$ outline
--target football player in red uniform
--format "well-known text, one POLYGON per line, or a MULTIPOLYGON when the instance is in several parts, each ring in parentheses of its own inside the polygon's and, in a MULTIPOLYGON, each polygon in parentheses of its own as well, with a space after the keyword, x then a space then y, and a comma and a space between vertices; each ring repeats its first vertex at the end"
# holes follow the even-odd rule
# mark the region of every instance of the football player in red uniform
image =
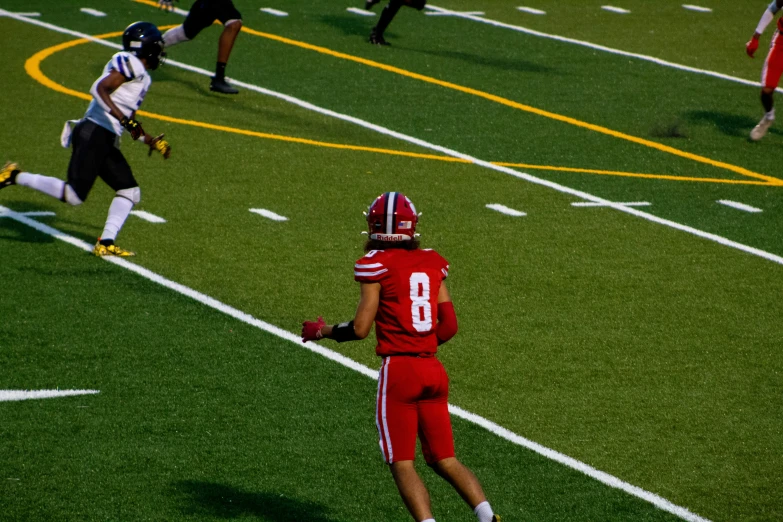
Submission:
POLYGON ((439 475, 449 482, 474 511, 480 522, 499 521, 487 501, 480 484, 472 472, 456 459, 448 406, 448 377, 443 366, 435 356, 439 346, 453 337, 457 331, 457 322, 450 296, 444 282, 450 269, 446 260, 433 250, 420 248, 415 232, 418 216, 412 202, 401 193, 389 192, 380 196, 372 203, 367 214, 370 238, 365 247, 367 254, 354 265, 354 277, 361 285, 361 294, 355 318, 351 321, 327 326, 320 316, 317 321, 304 321, 302 332, 303 342, 327 338, 340 342, 366 339, 375 321, 377 342, 376 354, 382 358, 377 395, 376 418, 380 448, 406 506, 417 522, 434 522, 428 491, 413 466, 417 434, 420 440, 425 461, 439 475))
MULTIPOLYGON (((761 100, 765 113, 761 120, 751 131, 750 138, 754 141, 758 141, 763 137, 774 122, 775 116, 773 94, 778 85, 783 74, 783 38, 780 33, 783 29, 783 19, 778 19, 777 26, 770 44, 770 48, 763 66, 761 82, 762 83, 761 100)), ((759 38, 778 12, 783 6, 783 0, 773 0, 764 12, 754 33, 746 45, 746 52, 752 58, 759 45, 759 38)))

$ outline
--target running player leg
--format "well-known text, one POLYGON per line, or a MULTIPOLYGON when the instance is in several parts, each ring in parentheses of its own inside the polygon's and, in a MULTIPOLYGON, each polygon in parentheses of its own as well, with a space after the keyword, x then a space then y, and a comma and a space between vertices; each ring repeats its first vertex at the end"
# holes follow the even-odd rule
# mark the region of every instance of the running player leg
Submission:
POLYGON ((430 364, 434 384, 431 388, 435 391, 431 397, 418 402, 419 422, 419 435, 425 460, 437 474, 447 481, 473 510, 480 522, 490 522, 497 520, 478 480, 472 471, 455 458, 453 436, 448 407, 448 376, 439 361, 434 358, 430 364))
POLYGON ((386 29, 391 22, 392 21, 403 4, 403 0, 390 0, 389 4, 383 9, 378 23, 372 30, 369 38, 369 42, 376 45, 388 46, 390 44, 385 41, 383 35, 386 29))
POLYGON ((99 168, 110 149, 103 134, 110 132, 98 130, 95 134, 96 124, 89 122, 83 122, 76 126, 73 133, 72 152, 68 169, 68 182, 48 176, 21 171, 15 164, 8 164, 0 173, 0 188, 13 184, 24 186, 43 193, 74 206, 79 205, 86 200, 96 177, 99 168), (8 175, 5 174, 8 169, 8 175))
POLYGON ((429 494, 413 466, 415 451, 417 428, 417 408, 415 402, 421 390, 410 367, 410 357, 387 357, 383 361, 379 375, 376 416, 376 423, 379 433, 379 443, 385 460, 390 466, 390 470, 402 499, 408 510, 417 522, 432 519, 429 494))
POLYGON ((225 94, 237 94, 239 91, 225 81, 225 70, 236 39, 242 27, 242 17, 240 12, 236 8, 231 0, 214 0, 216 4, 217 19, 225 26, 219 39, 218 48, 218 53, 215 76, 213 77, 210 88, 213 91, 225 94))
POLYGON ((783 73, 783 37, 781 37, 779 30, 776 30, 770 45, 770 50, 766 58, 762 72, 762 81, 761 102, 764 108, 765 113, 761 120, 751 132, 750 135, 751 140, 756 141, 762 139, 775 120, 774 103, 773 95, 783 73))
POLYGON ((135 256, 133 252, 122 249, 115 244, 116 237, 127 219, 134 205, 140 202, 141 192, 128 164, 120 150, 115 148, 108 156, 100 177, 116 192, 109 209, 104 229, 94 250, 95 255, 101 256, 110 255, 124 257, 135 256))

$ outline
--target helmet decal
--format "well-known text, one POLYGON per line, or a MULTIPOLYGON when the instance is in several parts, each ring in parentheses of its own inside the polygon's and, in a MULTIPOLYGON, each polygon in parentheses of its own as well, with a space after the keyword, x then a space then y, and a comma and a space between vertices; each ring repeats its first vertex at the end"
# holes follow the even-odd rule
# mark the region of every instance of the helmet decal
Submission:
POLYGON ((410 241, 416 236, 415 231, 418 219, 414 204, 404 195, 397 192, 387 192, 375 199, 366 213, 370 238, 374 240, 385 241, 410 241))

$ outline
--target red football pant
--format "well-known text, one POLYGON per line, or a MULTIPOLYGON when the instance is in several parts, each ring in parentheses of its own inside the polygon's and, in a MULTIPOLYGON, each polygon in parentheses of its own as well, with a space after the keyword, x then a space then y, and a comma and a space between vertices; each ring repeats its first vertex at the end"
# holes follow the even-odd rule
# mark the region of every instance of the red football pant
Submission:
POLYGON ((379 374, 376 414, 376 422, 380 438, 379 443, 386 463, 390 464, 399 461, 414 460, 417 434, 421 442, 422 450, 426 463, 432 464, 455 455, 451 423, 448 408, 448 377, 442 364, 435 357, 391 356, 384 358, 379 374))
POLYGON ((774 89, 779 85, 780 79, 783 74, 783 39, 779 30, 776 30, 771 41, 770 50, 766 58, 762 72, 762 77, 761 81, 763 87, 774 89))

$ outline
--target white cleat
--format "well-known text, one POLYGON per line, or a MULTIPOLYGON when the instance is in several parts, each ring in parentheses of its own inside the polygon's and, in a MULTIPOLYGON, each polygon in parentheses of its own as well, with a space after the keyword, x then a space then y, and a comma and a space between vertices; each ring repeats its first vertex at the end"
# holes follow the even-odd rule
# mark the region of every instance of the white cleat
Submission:
POLYGON ((754 141, 758 141, 763 138, 766 134, 768 130, 774 122, 774 119, 769 119, 765 116, 752 130, 750 133, 750 139, 754 141))

